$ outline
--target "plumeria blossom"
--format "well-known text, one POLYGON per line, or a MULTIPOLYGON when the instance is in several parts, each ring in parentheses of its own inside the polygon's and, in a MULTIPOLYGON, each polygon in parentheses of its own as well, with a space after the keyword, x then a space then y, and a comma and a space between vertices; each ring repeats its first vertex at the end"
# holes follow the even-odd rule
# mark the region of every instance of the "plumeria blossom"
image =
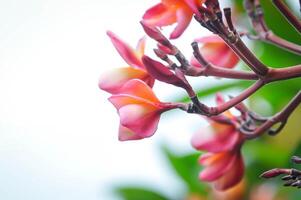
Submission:
POLYGON ((244 169, 243 159, 241 153, 240 149, 242 144, 244 140, 241 134, 238 132, 236 127, 237 123, 236 118, 228 111, 222 116, 223 121, 216 118, 210 118, 210 127, 202 129, 195 134, 192 139, 192 144, 195 149, 202 151, 208 151, 204 154, 199 159, 200 164, 204 166, 204 170, 200 172, 199 178, 204 181, 213 182, 214 187, 218 190, 226 190, 236 185, 242 180, 244 169))
POLYGON ((109 100, 116 108, 118 112, 120 117, 119 140, 123 141, 126 140, 134 140, 141 139, 149 137, 153 135, 157 129, 160 117, 161 114, 166 111, 177 108, 182 108, 180 107, 184 105, 180 103, 166 103, 160 102, 153 92, 151 88, 144 82, 138 79, 134 79, 127 82, 120 90, 118 94, 115 94, 110 97, 109 100))
MULTIPOLYGON (((201 53, 207 61, 217 66, 227 68, 234 68, 239 61, 239 57, 234 53, 232 49, 228 47, 228 46, 219 36, 215 35, 211 35, 211 36, 202 37, 195 40, 196 42, 201 43, 203 44, 200 50, 201 53)), ((202 67, 200 63, 193 57, 191 61, 191 64, 197 67, 202 67)))
POLYGON ((152 7, 146 11, 143 17, 143 21, 148 25, 161 27, 177 23, 177 25, 173 31, 170 36, 171 39, 175 39, 179 37, 185 30, 188 26, 192 18, 194 12, 198 13, 198 7, 206 0, 161 0, 161 2, 152 7))
POLYGON ((110 38, 113 44, 120 55, 126 62, 129 66, 128 67, 118 68, 112 69, 102 75, 99 80, 99 84, 100 89, 104 90, 112 94, 118 93, 121 87, 128 81, 132 79, 139 79, 145 82, 151 87, 154 85, 154 79, 149 75, 145 69, 144 65, 141 60, 144 53, 145 45, 145 38, 140 39, 136 49, 134 49, 124 42, 117 36, 112 32, 108 31, 107 34, 110 38))

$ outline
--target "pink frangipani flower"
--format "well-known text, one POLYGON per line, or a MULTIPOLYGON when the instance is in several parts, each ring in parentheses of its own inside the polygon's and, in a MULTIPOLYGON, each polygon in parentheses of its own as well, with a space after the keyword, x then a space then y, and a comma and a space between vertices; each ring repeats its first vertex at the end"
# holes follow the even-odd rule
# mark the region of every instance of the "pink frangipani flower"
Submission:
POLYGON ((134 140, 141 139, 149 137, 153 135, 157 129, 160 117, 161 114, 166 111, 177 108, 182 108, 180 107, 184 105, 180 103, 166 103, 160 102, 153 92, 151 88, 144 82, 138 79, 134 79, 127 82, 120 90, 118 94, 115 94, 110 97, 109 100, 116 108, 118 112, 120 117, 119 140, 123 141, 126 140, 134 140))
MULTIPOLYGON (((205 167, 203 171, 200 172, 199 178, 204 181, 213 182, 214 187, 218 190, 226 190, 230 188, 239 183, 243 176, 244 171, 244 167, 243 160, 240 149, 244 141, 243 137, 237 130, 236 126, 237 122, 235 117, 228 111, 223 117, 228 119, 228 122, 214 121, 214 117, 210 121, 210 127, 204 129, 204 128, 197 132, 193 137, 191 141, 194 148, 201 151, 208 151, 200 157, 199 163, 205 167)), ((217 101, 221 101, 219 96, 217 101)))
MULTIPOLYGON (((201 54, 202 54, 207 61, 219 67, 230 68, 234 68, 239 61, 238 57, 233 51, 219 36, 215 35, 210 35, 212 36, 208 36, 197 39, 195 41, 203 44, 203 45, 200 49, 201 54)), ((193 57, 191 61, 191 65, 198 67, 202 67, 200 63, 193 57)))
POLYGON ((124 42, 117 36, 112 32, 108 31, 107 34, 110 38, 113 44, 120 55, 126 62, 129 66, 128 67, 118 68, 112 69, 102 75, 99 80, 99 88, 108 92, 112 94, 118 93, 121 87, 128 81, 132 79, 139 79, 143 81, 152 87, 154 83, 154 79, 147 73, 141 59, 144 53, 145 43, 145 38, 140 39, 137 46, 136 50, 134 49, 124 42))
POLYGON ((161 0, 161 2, 152 7, 146 11, 143 17, 143 21, 148 25, 161 27, 177 23, 177 25, 173 31, 170 36, 171 39, 175 39, 179 37, 185 30, 188 26, 192 18, 194 12, 197 12, 197 8, 202 4, 204 0, 161 0))

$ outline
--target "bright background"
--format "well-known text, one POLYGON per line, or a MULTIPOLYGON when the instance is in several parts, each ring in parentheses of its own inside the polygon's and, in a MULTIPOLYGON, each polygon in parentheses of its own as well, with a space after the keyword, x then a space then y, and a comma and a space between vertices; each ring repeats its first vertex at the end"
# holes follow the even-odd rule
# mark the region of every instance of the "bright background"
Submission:
MULTIPOLYGON (((164 120, 172 120, 172 116, 164 119, 160 126, 160 134, 156 134, 152 139, 122 143, 117 140, 118 117, 114 108, 107 100, 108 94, 99 90, 97 84, 99 75, 107 69, 126 65, 119 56, 106 35, 106 30, 112 30, 129 43, 134 46, 143 33, 139 23, 143 12, 154 3, 150 0, 125 2, 121 0, 108 1, 96 0, 13 0, 7 1, 1 0, 0 5, 0 178, 0 198, 4 200, 40 200, 115 199, 111 194, 112 185, 122 182, 140 181, 171 195, 175 195, 171 188, 178 188, 180 193, 181 184, 162 164, 163 160, 160 156, 157 149, 161 141, 170 141, 177 144, 178 149, 191 150, 189 144, 190 134, 188 125, 184 123, 183 115, 179 115, 169 124, 164 123, 164 120)), ((163 87, 157 94, 166 100, 170 91, 163 87)), ((189 123, 200 122, 199 118, 194 115, 189 123)))

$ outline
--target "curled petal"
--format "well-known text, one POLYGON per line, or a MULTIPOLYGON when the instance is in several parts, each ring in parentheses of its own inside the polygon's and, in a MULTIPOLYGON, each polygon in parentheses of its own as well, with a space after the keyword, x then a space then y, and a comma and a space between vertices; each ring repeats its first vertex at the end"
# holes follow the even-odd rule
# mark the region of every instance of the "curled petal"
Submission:
POLYGON ((242 180, 244 172, 244 166, 242 157, 240 153, 236 155, 236 158, 232 167, 220 178, 216 181, 215 180, 214 185, 215 189, 223 191, 228 189, 234 186, 240 182, 242 180))
POLYGON ((161 3, 160 3, 156 5, 147 10, 143 16, 143 21, 147 24, 153 26, 160 26, 158 27, 169 25, 175 22, 176 20, 175 14, 173 12, 169 7, 161 3))
POLYGON ((146 71, 141 69, 129 67, 124 67, 126 68, 118 68, 110 70, 102 74, 102 76, 100 77, 98 85, 99 85, 99 88, 112 94, 118 93, 125 83, 132 79, 139 79, 145 82, 151 87, 152 87, 154 83, 154 79, 151 77, 149 75, 146 71))
POLYGON ((193 56, 192 55, 190 62, 191 65, 197 67, 202 68, 200 67, 205 67, 201 65, 197 59, 193 56))
POLYGON ((140 59, 144 54, 146 42, 146 38, 145 36, 141 38, 138 42, 137 47, 136 45, 136 50, 139 55, 140 59))
POLYGON ((224 42, 219 36, 215 35, 209 35, 211 36, 206 36, 199 38, 195 39, 194 41, 198 42, 199 43, 205 43, 203 44, 210 43, 222 43, 224 42))
POLYGON ((229 170, 232 168, 236 159, 236 156, 230 152, 221 152, 223 153, 213 154, 206 154, 202 155, 200 159, 200 164, 205 165, 205 169, 200 173, 199 178, 204 181, 213 181, 219 178, 225 174, 229 170))
POLYGON ((216 92, 216 99, 217 105, 221 105, 225 103, 225 100, 222 94, 218 92, 217 94, 216 92))
POLYGON ((118 139, 121 141, 136 140, 143 139, 143 137, 137 134, 128 128, 125 127, 121 125, 119 127, 119 132, 118 139))
POLYGON ((140 58, 138 54, 134 49, 124 42, 116 35, 112 32, 111 31, 107 31, 107 34, 110 38, 113 44, 120 55, 130 66, 139 68, 143 68, 143 65, 140 58))
POLYGON ((151 88, 144 82, 138 79, 133 79, 129 81, 121 88, 122 94, 133 95, 131 96, 139 97, 142 99, 144 99, 151 102, 159 102, 158 98, 155 95, 151 88))
POLYGON ((141 137, 145 138, 153 135, 157 129, 161 113, 159 108, 149 104, 131 104, 129 105, 123 106, 123 107, 119 109, 120 121, 121 125, 131 130, 141 137))
POLYGON ((185 2, 189 7, 195 14, 199 14, 199 12, 198 7, 205 1, 203 0, 184 0, 185 2))
POLYGON ((177 17, 177 21, 178 23, 174 30, 173 31, 170 36, 170 39, 175 39, 182 35, 182 34, 188 26, 190 23, 192 16, 193 15, 188 13, 190 13, 190 11, 184 8, 182 9, 178 9, 176 13, 177 17))
POLYGON ((160 27, 170 25, 176 23, 177 23, 177 25, 173 32, 171 33, 170 38, 173 39, 177 38, 182 34, 189 24, 191 20, 193 13, 194 12, 198 14, 199 14, 198 9, 199 5, 203 2, 201 2, 197 0, 162 0, 162 3, 160 3, 147 10, 143 17, 143 21, 147 24, 151 26, 155 26, 160 27))
POLYGON ((168 47, 163 45, 159 43, 157 45, 158 49, 165 53, 166 54, 172 55, 173 54, 173 50, 169 48, 168 47))
MULTIPOLYGON (((228 45, 219 37, 215 35, 211 36, 209 36, 196 39, 195 41, 205 44, 200 49, 200 50, 202 54, 206 59, 208 61, 220 67, 231 68, 232 68, 239 62, 239 58, 238 57, 228 45)), ((201 66, 195 59, 192 59, 191 64, 192 64, 198 67, 202 67, 201 66)))
POLYGON ((172 48, 172 46, 168 39, 155 27, 149 25, 143 21, 140 22, 144 30, 147 35, 161 44, 162 44, 170 48, 172 48))
POLYGON ((239 135, 236 131, 234 126, 212 122, 212 124, 209 128, 202 129, 193 136, 191 142, 193 147, 199 150, 205 150, 211 152, 216 152, 229 151, 233 149, 238 145, 240 144, 239 139, 240 139, 239 135))
POLYGON ((125 94, 118 94, 110 97, 109 100, 114 106, 117 110, 118 110, 124 106, 131 104, 139 104, 150 103, 150 102, 145 100, 145 99, 129 95, 125 94))

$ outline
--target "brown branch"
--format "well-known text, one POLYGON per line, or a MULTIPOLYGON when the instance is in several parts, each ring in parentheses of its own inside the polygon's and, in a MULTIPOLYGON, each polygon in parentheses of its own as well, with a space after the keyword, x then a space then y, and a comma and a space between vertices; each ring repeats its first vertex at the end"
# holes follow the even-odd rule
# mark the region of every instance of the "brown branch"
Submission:
POLYGON ((256 57, 246 46, 240 38, 239 34, 236 33, 235 29, 231 26, 232 22, 230 9, 226 9, 225 16, 227 22, 229 27, 228 27, 224 24, 222 20, 219 20, 217 13, 203 13, 204 17, 203 18, 197 17, 194 18, 203 26, 214 33, 219 35, 227 44, 237 55, 240 59, 244 61, 254 72, 260 76, 264 76, 268 71, 268 67, 265 65, 259 60, 256 57), (231 27, 231 29, 228 28, 231 27))
POLYGON ((246 131, 242 129, 239 131, 243 133, 246 139, 252 139, 256 138, 260 136, 270 129, 273 126, 278 123, 286 123, 286 122, 291 114, 298 106, 301 102, 301 89, 296 95, 283 110, 278 113, 272 117, 262 124, 257 128, 253 131, 246 131))
POLYGON ((266 35, 265 39, 261 40, 263 41, 270 42, 268 43, 273 44, 281 48, 283 48, 291 52, 296 54, 301 55, 301 46, 294 43, 288 41, 276 35, 272 32, 270 32, 266 35))
POLYGON ((264 14, 260 4, 259 0, 245 0, 244 3, 245 8, 247 12, 252 23, 253 27, 257 34, 255 36, 247 34, 248 38, 254 40, 254 39, 269 43, 285 49, 293 53, 300 55, 301 53, 301 46, 288 41, 274 34, 272 30, 271 31, 265 22, 264 15, 264 14))
POLYGON ((209 117, 218 115, 231 108, 239 104, 243 101, 249 97, 253 94, 265 84, 262 80, 257 80, 254 84, 242 92, 242 93, 226 102, 218 106, 214 107, 209 107, 204 104, 201 103, 197 98, 198 97, 191 98, 192 102, 194 103, 193 112, 193 113, 197 113, 203 115, 205 115, 209 117))
POLYGON ((293 66, 284 68, 274 69, 270 69, 270 70, 265 79, 266 82, 268 83, 277 81, 281 80, 285 80, 295 78, 300 78, 301 76, 301 65, 295 65, 297 66, 293 66))
POLYGON ((250 72, 240 71, 224 68, 215 66, 204 58, 200 52, 197 41, 191 44, 193 49, 193 54, 196 59, 201 65, 203 67, 194 67, 192 66, 188 67, 186 75, 197 76, 213 76, 217 77, 234 79, 253 80, 257 80, 258 76, 254 73, 250 72))

